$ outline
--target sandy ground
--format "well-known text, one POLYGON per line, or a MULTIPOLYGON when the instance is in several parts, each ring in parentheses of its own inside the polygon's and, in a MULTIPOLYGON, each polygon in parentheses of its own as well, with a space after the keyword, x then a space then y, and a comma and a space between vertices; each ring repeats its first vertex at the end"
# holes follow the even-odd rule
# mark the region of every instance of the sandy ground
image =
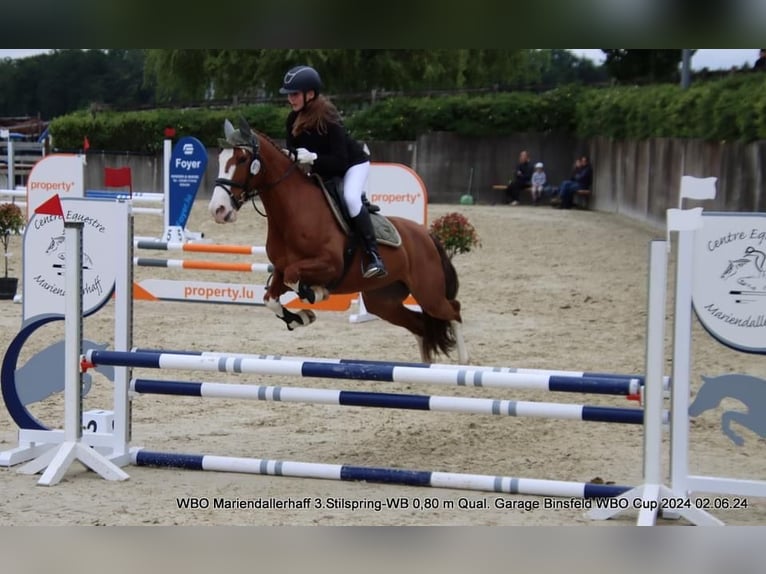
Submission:
MULTIPOLYGON (((642 428, 605 423, 228 400, 142 396, 134 401, 133 443, 157 450, 575 481, 603 480, 628 485, 642 483, 642 428)), ((614 215, 533 207, 431 205, 429 219, 459 208, 477 228, 483 245, 471 253, 455 256, 466 335, 473 364, 631 373, 644 371, 648 241, 662 232, 614 215)), ((537 497, 333 481, 129 467, 130 480, 121 484, 106 481, 74 464, 60 484, 47 489, 11 468, 0 468, 0 525, 628 525, 635 521, 635 512, 605 523, 588 521, 581 509, 496 509, 494 501, 545 501, 537 497), (307 509, 212 509, 214 497, 246 500, 275 498, 284 501, 310 499, 307 509), (208 497, 212 508, 179 509, 178 498, 208 497), (338 498, 343 505, 383 506, 379 509, 328 508, 338 498), (387 508, 387 500, 406 500, 407 509, 387 508)), ((315 325, 291 332, 264 308, 136 302, 134 344, 142 347, 419 361, 414 340, 407 332, 379 321, 351 325, 347 313, 322 313, 315 325)), ((620 397, 344 381, 135 370, 135 376, 497 398, 635 407, 620 397)), ((744 447, 736 447, 720 432, 720 408, 692 422, 691 468, 694 473, 764 479, 766 472, 766 440, 743 428, 744 447)), ((738 354, 717 344, 694 325, 693 381, 699 385, 700 376, 739 372, 766 377, 764 357, 738 354)), ((265 220, 248 209, 236 225, 218 226, 210 221, 202 201, 193 210, 189 227, 220 243, 264 244, 265 220)), ((766 500, 749 499, 747 508, 714 511, 727 524, 766 524, 766 500)), ((197 275, 197 279, 263 282, 248 275, 140 269, 136 278, 197 275)), ((20 326, 21 306, 2 301, 0 348, 5 349, 20 326)), ((111 305, 85 322, 85 335, 92 340, 107 342, 112 338, 111 305)), ((27 355, 63 338, 63 327, 57 323, 39 330, 28 342, 27 355)), ((60 399, 50 398, 34 407, 35 415, 51 426, 60 426, 63 415, 60 399)), ((99 377, 83 408, 109 408, 111 383, 99 377)), ((0 416, 0 450, 15 446, 16 427, 4 409, 0 416)), ((159 235, 159 218, 138 216, 136 235, 159 235)), ((20 275, 20 260, 11 258, 11 274, 20 275)), ((20 253, 18 237, 10 251, 20 253)))

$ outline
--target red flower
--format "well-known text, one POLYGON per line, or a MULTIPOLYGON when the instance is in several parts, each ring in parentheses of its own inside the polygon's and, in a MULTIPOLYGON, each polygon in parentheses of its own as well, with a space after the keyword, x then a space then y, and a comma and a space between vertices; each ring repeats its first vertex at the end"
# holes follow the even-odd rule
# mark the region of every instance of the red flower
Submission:
POLYGON ((463 214, 455 212, 451 212, 435 220, 431 225, 429 229, 432 235, 436 237, 443 245, 450 259, 457 253, 465 253, 470 252, 473 247, 481 246, 480 240, 474 227, 463 214))

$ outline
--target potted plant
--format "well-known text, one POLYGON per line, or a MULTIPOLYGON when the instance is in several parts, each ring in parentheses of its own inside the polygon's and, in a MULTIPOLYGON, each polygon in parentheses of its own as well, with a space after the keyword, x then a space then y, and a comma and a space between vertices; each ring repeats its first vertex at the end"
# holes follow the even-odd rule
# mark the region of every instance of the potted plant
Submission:
POLYGON ((481 242, 475 228, 465 216, 460 213, 452 212, 444 215, 435 220, 431 225, 429 229, 432 235, 439 239, 450 259, 457 254, 470 252, 473 247, 481 247, 481 242))
POLYGON ((14 203, 4 203, 0 205, 0 239, 2 243, 4 251, 4 275, 0 280, 0 299, 13 299, 16 293, 18 282, 18 278, 8 276, 8 249, 11 235, 20 235, 25 225, 25 219, 21 209, 14 203))

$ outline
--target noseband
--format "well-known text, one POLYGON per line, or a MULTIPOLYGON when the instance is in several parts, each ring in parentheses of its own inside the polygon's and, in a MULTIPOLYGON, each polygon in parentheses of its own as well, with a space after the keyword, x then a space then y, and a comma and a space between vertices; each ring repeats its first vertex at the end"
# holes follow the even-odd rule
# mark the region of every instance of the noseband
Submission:
MULTIPOLYGON (((260 148, 258 141, 254 137, 254 144, 252 147, 248 146, 235 146, 234 149, 240 149, 251 156, 244 182, 241 182, 226 178, 216 178, 214 182, 216 186, 223 188, 229 196, 233 207, 238 211, 248 201, 253 200, 261 194, 275 187, 288 177, 298 164, 294 161, 292 161, 289 168, 278 178, 273 182, 264 184, 256 189, 251 183, 252 178, 260 173, 267 170, 262 160, 259 152, 260 148), (238 197, 233 193, 234 189, 242 190, 238 197)), ((246 162, 237 162, 238 165, 246 162)))

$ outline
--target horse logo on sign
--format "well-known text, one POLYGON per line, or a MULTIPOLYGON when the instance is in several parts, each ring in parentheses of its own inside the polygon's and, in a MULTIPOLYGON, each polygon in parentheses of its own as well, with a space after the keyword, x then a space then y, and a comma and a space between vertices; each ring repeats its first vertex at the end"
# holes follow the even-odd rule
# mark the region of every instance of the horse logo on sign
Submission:
POLYGON ((697 416, 708 410, 718 407, 724 399, 733 399, 739 401, 747 407, 747 411, 741 411, 726 409, 721 416, 721 430, 735 444, 741 447, 744 443, 743 437, 733 431, 731 427, 734 422, 752 431, 762 438, 766 438, 766 380, 752 376, 741 374, 729 374, 716 377, 702 377, 703 383, 689 408, 689 416, 697 416))
POLYGON ((739 288, 749 290, 751 296, 766 296, 766 252, 757 249, 749 245, 745 250, 741 258, 734 260, 730 260, 728 265, 721 277, 726 280, 733 279, 739 288))

